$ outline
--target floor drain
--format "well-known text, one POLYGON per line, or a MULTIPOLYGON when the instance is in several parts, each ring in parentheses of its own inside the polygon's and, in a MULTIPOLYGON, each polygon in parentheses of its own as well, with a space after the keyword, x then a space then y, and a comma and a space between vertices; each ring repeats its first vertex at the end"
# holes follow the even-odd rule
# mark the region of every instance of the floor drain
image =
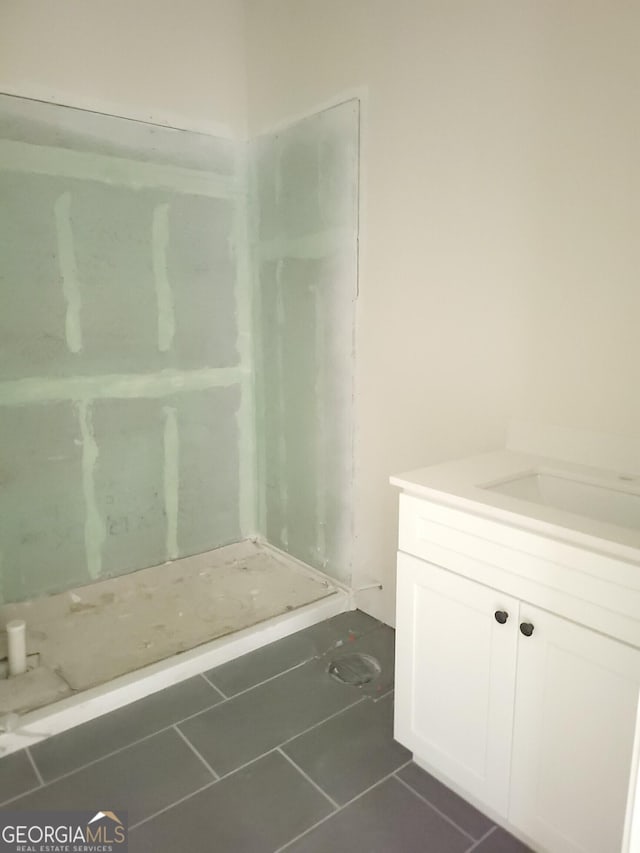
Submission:
POLYGON ((355 686, 361 686, 372 681, 380 675, 381 667, 378 661, 372 656, 358 653, 353 653, 339 657, 331 662, 328 669, 329 674, 337 680, 343 683, 355 686))

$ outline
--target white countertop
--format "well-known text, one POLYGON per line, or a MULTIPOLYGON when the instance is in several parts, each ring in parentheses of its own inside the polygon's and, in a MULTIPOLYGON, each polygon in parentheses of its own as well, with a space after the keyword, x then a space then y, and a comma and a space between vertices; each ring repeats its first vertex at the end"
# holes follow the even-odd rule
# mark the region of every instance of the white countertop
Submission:
POLYGON ((622 526, 489 490, 485 487, 527 475, 541 472, 634 495, 640 496, 640 480, 636 477, 628 478, 624 472, 607 471, 548 458, 504 450, 440 464, 392 476, 390 482, 408 493, 426 498, 434 502, 500 521, 632 562, 640 565, 640 517, 637 526, 622 526))

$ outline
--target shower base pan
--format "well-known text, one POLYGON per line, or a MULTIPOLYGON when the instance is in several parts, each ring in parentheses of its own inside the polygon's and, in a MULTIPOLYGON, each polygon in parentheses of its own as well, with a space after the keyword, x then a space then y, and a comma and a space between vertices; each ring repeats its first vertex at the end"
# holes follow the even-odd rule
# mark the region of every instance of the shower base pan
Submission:
MULTIPOLYGON (((26 620, 30 669, 25 675, 0 680, 0 755, 6 754, 136 700, 354 606, 350 592, 327 577, 266 544, 245 541, 202 554, 88 585, 35 601, 0 607, 0 625, 17 618, 26 620)), ((4 633, 0 645, 0 659, 6 655, 4 633)))

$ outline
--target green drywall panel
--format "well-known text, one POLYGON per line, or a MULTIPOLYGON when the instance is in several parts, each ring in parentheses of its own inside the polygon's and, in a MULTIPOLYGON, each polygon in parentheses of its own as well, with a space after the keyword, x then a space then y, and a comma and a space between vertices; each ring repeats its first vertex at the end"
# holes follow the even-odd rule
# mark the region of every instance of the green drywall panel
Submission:
POLYGON ((317 548, 328 569, 344 580, 350 580, 343 567, 350 564, 352 535, 353 467, 353 375, 354 343, 354 292, 357 274, 356 247, 352 246, 337 250, 314 262, 310 270, 316 306, 316 332, 314 342, 318 366, 314 387, 318 428, 315 463, 318 507, 317 548))
POLYGON ((156 565, 168 559, 166 548, 166 521, 164 505, 164 428, 161 400, 98 400, 92 406, 91 418, 93 434, 98 452, 93 475, 97 509, 104 526, 104 539, 101 551, 100 576, 111 576, 124 573, 143 566, 156 565))
POLYGON ((233 201, 135 190, 94 183, 0 171, 0 285, 4 305, 0 317, 0 378, 151 371, 172 367, 194 368, 231 366, 238 363, 235 279, 235 259, 231 248, 235 225, 233 201), (77 301, 78 350, 71 354, 66 338, 67 309, 60 241, 65 239, 77 301), (174 328, 173 339, 164 351, 159 350, 157 277, 165 273, 174 328), (166 207, 166 238, 158 234, 158 211, 166 207))
POLYGON ((59 182, 53 179, 0 171, 0 380, 67 372, 71 369, 72 355, 68 349, 65 338, 66 307, 58 261, 58 245, 53 214, 54 204, 61 191, 59 182))
POLYGON ((252 490, 241 462, 251 450, 251 365, 238 336, 246 334, 247 264, 248 249, 240 227, 246 200, 239 143, 0 96, 0 473, 3 518, 0 522, 0 561, 4 602, 32 597, 225 545, 249 531, 246 511, 241 531, 240 516, 252 490))
POLYGON ((261 275, 262 320, 271 333, 265 334, 259 371, 266 388, 263 418, 264 482, 266 497, 266 535, 269 541, 309 563, 329 572, 339 574, 344 558, 344 543, 349 540, 351 512, 351 397, 345 369, 350 365, 351 333, 348 317, 333 317, 332 305, 339 302, 342 264, 331 258, 319 260, 284 259, 279 265, 272 262, 263 265, 261 275))
POLYGON ((156 297, 151 245, 154 199, 152 194, 87 182, 70 182, 70 217, 81 302, 82 355, 77 372, 103 373, 120 373, 158 370, 168 365, 165 355, 158 351, 156 297))
POLYGON ((279 317, 282 313, 279 300, 278 285, 278 262, 265 262, 260 265, 256 277, 259 283, 260 308, 257 323, 260 334, 256 363, 256 406, 258 441, 259 490, 263 506, 260 519, 260 531, 270 543, 286 550, 288 546, 287 525, 287 504, 284 493, 285 481, 283 477, 285 442, 281 426, 283 419, 281 392, 282 378, 281 336, 279 317))
POLYGON ((282 321, 280 345, 281 357, 281 372, 272 386, 277 392, 278 406, 277 431, 267 436, 268 444, 280 445, 279 436, 281 430, 283 451, 279 475, 283 483, 282 496, 285 500, 287 549, 307 562, 315 564, 325 556, 320 553, 316 527, 322 521, 319 517, 317 456, 319 443, 322 439, 322 419, 317 407, 317 381, 322 366, 318 364, 315 344, 318 322, 316 305, 317 298, 314 280, 316 261, 287 260, 283 263, 276 298, 280 303, 282 321))
POLYGON ((350 579, 353 481, 353 408, 354 308, 357 292, 358 165, 359 117, 357 102, 347 102, 278 132, 258 138, 252 146, 253 226, 253 250, 256 267, 256 408, 261 530, 270 542, 345 582, 350 579))
POLYGON ((83 330, 87 330, 85 367, 93 372, 152 371, 174 366, 186 369, 230 366, 238 363, 235 279, 235 261, 231 249, 234 225, 234 205, 230 200, 181 195, 172 197, 165 194, 117 189, 87 183, 72 195, 72 222, 76 243, 76 262, 82 297, 83 330), (167 331, 160 331, 158 314, 162 303, 167 331))
POLYGON ((173 199, 169 208, 167 254, 167 276, 174 294, 175 329, 174 350, 177 363, 184 368, 203 367, 223 367, 237 364, 239 359, 237 343, 238 329, 236 312, 235 275, 235 261, 232 251, 232 240, 234 236, 234 206, 230 200, 185 196, 173 199))
POLYGON ((349 579, 352 501, 353 310, 357 286, 358 104, 352 101, 256 141, 249 151, 254 180, 252 246, 254 291, 250 294, 243 155, 236 143, 0 96, 0 471, 4 471, 1 553, 4 601, 17 600, 213 548, 257 531, 252 522, 255 439, 260 527, 274 543, 340 579, 349 579))
MULTIPOLYGON (((354 249, 353 241, 357 239, 358 223, 359 179, 359 107, 357 102, 352 101, 330 111, 329 121, 322 122, 318 130, 317 148, 318 166, 318 201, 319 217, 325 229, 339 228, 346 242, 354 249)), ((357 287, 357 281, 351 278, 350 284, 357 287)), ((289 217, 292 211, 288 211, 289 217)))
POLYGON ((85 510, 82 489, 82 444, 77 412, 71 402, 64 403, 0 408, 0 538, 1 592, 3 601, 18 601, 34 596, 58 591, 89 580, 85 564, 85 510))
POLYGON ((179 555, 184 556, 209 550, 214 542, 219 545, 237 541, 242 537, 239 522, 239 455, 237 418, 240 402, 239 388, 231 387, 176 395, 174 399, 168 398, 166 405, 175 408, 179 439, 178 453, 177 524, 177 543, 179 555))
POLYGON ((275 239, 285 242, 321 233, 334 228, 340 229, 342 237, 348 241, 357 238, 359 146, 359 102, 351 101, 315 115, 277 133, 260 137, 252 144, 255 174, 254 179, 259 222, 258 241, 262 243, 275 239))

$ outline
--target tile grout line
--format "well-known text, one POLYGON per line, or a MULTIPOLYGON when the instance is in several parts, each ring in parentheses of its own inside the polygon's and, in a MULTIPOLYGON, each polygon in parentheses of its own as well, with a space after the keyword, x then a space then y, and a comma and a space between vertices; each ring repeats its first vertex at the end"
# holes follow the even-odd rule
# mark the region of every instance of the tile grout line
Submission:
POLYGON ((471 853, 478 848, 481 843, 485 840, 498 828, 494 825, 479 839, 474 842, 475 843, 464 852, 467 853, 471 853))
POLYGON ((236 773, 259 760, 274 752, 279 750, 301 735, 305 734, 358 704, 366 697, 362 697, 355 702, 319 721, 308 728, 292 736, 281 743, 271 747, 264 752, 252 758, 235 768, 219 776, 221 781, 236 773))
POLYGON ((260 760, 270 754, 278 751, 278 746, 261 755, 256 758, 249 761, 239 767, 216 779, 174 802, 169 804, 156 812, 144 818, 131 826, 131 830, 135 829, 143 824, 181 804, 201 792, 217 784, 234 775, 256 761, 260 760))
MULTIPOLYGON (((129 743, 98 757, 75 768, 57 776, 47 781, 43 781, 42 787, 47 787, 61 780, 69 777, 102 761, 112 757, 130 748, 138 745, 157 735, 170 731, 173 727, 181 724, 223 703, 219 702, 180 720, 162 727, 134 740, 129 743)), ((35 788, 1 802, 0 806, 10 803, 38 788, 35 788)))
POLYGON ((224 701, 228 701, 230 697, 228 696, 217 686, 208 678, 204 672, 198 673, 203 680, 212 688, 216 691, 222 696, 224 701))
MULTIPOLYGON (((352 802, 382 782, 391 777, 393 773, 389 774, 341 806, 334 802, 330 796, 324 791, 282 751, 281 747, 299 736, 295 735, 283 743, 250 760, 207 784, 130 826, 130 831, 134 830, 164 813, 241 771, 253 763, 258 761, 273 753, 278 753, 284 758, 321 793, 331 802, 335 810, 301 834, 287 843, 284 847, 278 849, 275 853, 279 853, 286 846, 311 830, 317 825, 340 811, 352 802)), ((362 697, 356 702, 333 714, 301 733, 305 733, 363 701, 366 697, 362 697)), ((396 769, 400 770, 410 764, 410 760, 396 769)), ((194 750, 200 759, 202 757, 194 750)), ((214 772, 206 762, 203 762, 214 772)), ((187 745, 192 746, 189 741, 187 745)), ((177 723, 172 726, 177 727, 177 723)))
MULTIPOLYGON (((280 749, 285 746, 298 737, 309 732, 342 713, 348 710, 363 701, 367 697, 360 697, 358 700, 326 717, 309 727, 299 732, 282 742, 272 746, 262 753, 248 760, 242 764, 223 774, 219 774, 219 779, 222 780, 245 768, 255 762, 280 749)), ((179 726, 181 722, 174 725, 179 726)))
POLYGON ((47 783, 44 783, 44 785, 37 785, 26 790, 21 793, 0 802, 0 808, 4 808, 6 806, 23 797, 29 796, 31 794, 40 791, 44 787, 46 787, 47 783))
MULTIPOLYGON (((293 671, 311 662, 320 660, 331 653, 346 648, 346 641, 342 640, 342 645, 337 647, 332 645, 324 651, 320 651, 316 654, 309 657, 304 660, 285 669, 280 672, 229 696, 225 695, 215 682, 208 677, 204 673, 200 673, 205 680, 218 691, 228 700, 234 699, 260 686, 270 682, 281 676, 293 671)), ((370 630, 357 637, 356 641, 363 639, 374 631, 379 629, 384 623, 381 623, 370 630)), ((382 698, 392 691, 392 690, 376 698, 382 698)))
MULTIPOLYGON (((325 817, 327 819, 359 798, 375 787, 388 779, 404 767, 412 762, 409 761, 391 773, 379 780, 364 791, 354 797, 342 806, 338 806, 326 792, 325 792, 284 753, 280 746, 272 748, 261 755, 255 757, 241 766, 226 774, 222 777, 218 777, 215 772, 177 727, 181 723, 193 718, 213 709, 219 704, 224 704, 228 699, 222 691, 214 684, 207 679, 204 673, 200 673, 207 683, 215 689, 223 698, 223 702, 217 703, 205 709, 196 712, 188 716, 177 722, 142 737, 135 741, 83 765, 44 784, 46 786, 58 780, 74 774, 80 770, 98 763, 104 759, 123 751, 130 747, 149 739, 155 735, 167 731, 172 728, 176 730, 176 732, 203 763, 212 774, 214 778, 211 782, 151 815, 134 824, 130 829, 134 829, 151 820, 155 817, 189 799, 199 793, 211 787, 223 778, 230 776, 241 770, 245 767, 259 760, 272 752, 277 751, 321 793, 333 805, 336 810, 325 817)), ((300 736, 322 725, 331 719, 349 710, 362 702, 366 699, 374 699, 370 696, 359 696, 355 701, 319 721, 284 741, 282 745, 285 745, 300 736)), ((6 802, 10 802, 21 797, 27 795, 28 791, 6 802)), ((300 835, 305 834, 313 829, 317 824, 315 824, 300 835)), ((280 674, 290 671, 303 664, 299 664, 280 674)), ((280 849, 284 849, 296 839, 293 839, 280 849)), ((277 675, 260 683, 272 680, 279 676, 277 675)), ((382 695, 379 699, 383 698, 393 691, 389 691, 389 693, 382 695)), ((253 688, 248 688, 244 693, 253 688)), ((32 756, 28 757, 33 761, 32 756)), ((255 688, 260 685, 254 685, 255 688)), ((34 791, 39 789, 33 788, 34 791)))
MULTIPOLYGON (((218 705, 222 704, 246 693, 253 689, 269 682, 280 676, 292 671, 314 660, 319 660, 326 656, 332 649, 335 650, 335 647, 333 647, 322 652, 288 668, 268 678, 230 696, 227 695, 211 680, 207 676, 204 672, 197 673, 197 675, 203 678, 207 684, 220 694, 224 702, 217 702, 183 718, 139 738, 124 746, 103 755, 74 769, 52 779, 48 782, 42 781, 42 786, 47 786, 53 782, 66 777, 105 758, 107 758, 120 752, 127 748, 143 741, 156 734, 166 731, 174 726, 179 725, 199 715, 211 710, 218 705)), ((357 637, 358 640, 363 638, 384 624, 385 623, 380 623, 370 630, 357 637)), ((319 723, 303 731, 298 734, 303 734, 310 730, 321 723, 319 723)), ((346 710, 356 704, 358 703, 355 702, 348 706, 341 710, 346 710)), ((18 797, 2 801, 0 805, 5 802, 10 802, 18 797)), ((373 698, 373 702, 378 700, 375 698, 362 696, 361 699, 368 698, 373 698)), ((378 699, 384 698, 389 693, 386 693, 381 695, 378 699)), ((103 716, 107 717, 114 712, 109 712, 103 716)), ((291 738, 283 742, 283 744, 287 743, 293 738, 291 738)), ((329 719, 335 715, 331 715, 325 719, 329 719)), ((39 771, 36 771, 39 777, 40 779, 39 771)), ((57 735, 53 735, 49 737, 54 737, 57 735)), ((238 658, 232 660, 238 660, 238 658)), ((341 713, 340 711, 335 713, 341 713)), ((258 651, 259 649, 253 650, 258 651)), ((57 733, 62 734, 63 732, 57 733)), ((46 740, 50 738, 45 738, 46 740)), ((293 736, 297 737, 298 735, 293 736)))
POLYGON ((216 772, 196 748, 189 740, 183 732, 178 727, 175 723, 172 728, 208 770, 212 775, 216 781, 221 777, 216 772))
MULTIPOLYGON (((155 736, 174 729, 215 777, 213 783, 234 773, 305 734, 354 707, 366 699, 377 700, 373 697, 361 695, 353 702, 288 738, 280 744, 253 758, 223 776, 219 776, 202 757, 177 727, 182 724, 264 684, 303 666, 314 660, 320 660, 332 650, 328 648, 325 652, 307 659, 230 697, 225 694, 215 683, 209 680, 203 672, 197 674, 222 697, 222 700, 166 725, 105 754, 93 759, 47 781, 44 780, 27 746, 25 749, 39 781, 39 785, 1 802, 0 806, 8 805, 36 791, 50 786, 64 779, 146 741, 155 736)), ((380 627, 382 623, 362 635, 360 639, 380 627)), ((392 691, 376 698, 382 699, 392 691)), ((201 790, 210 786, 206 785, 201 790)))
MULTIPOLYGON (((283 671, 261 681, 227 697, 229 701, 245 694, 284 675, 301 667, 318 658, 312 657, 290 667, 284 670, 283 671)), ((207 680, 210 684, 218 689, 213 681, 207 680)))
MULTIPOLYGON (((358 700, 326 717, 309 727, 297 733, 284 741, 269 748, 264 752, 248 760, 242 764, 225 773, 220 775, 218 779, 222 780, 245 768, 251 764, 282 748, 297 738, 305 734, 322 725, 335 717, 359 704, 368 697, 360 697, 358 700)), ((176 723, 178 726, 182 723, 176 723)))
POLYGON ((344 808, 359 799, 377 786, 393 777, 398 772, 413 762, 411 758, 393 771, 387 774, 364 790, 352 798, 340 808, 344 808))
MULTIPOLYGON (((204 786, 179 800, 174 803, 168 805, 162 809, 133 825, 129 828, 133 829, 176 806, 203 790, 210 787, 214 784, 221 782, 246 768, 250 765, 264 758, 274 752, 278 752, 286 759, 304 776, 306 775, 296 764, 282 751, 281 747, 284 746, 299 736, 308 732, 342 713, 359 704, 369 697, 361 696, 360 698, 350 705, 334 713, 308 728, 286 740, 280 744, 253 758, 225 774, 219 776, 208 785, 204 786)), ((329 796, 310 779, 308 780, 328 799, 333 802, 329 796)), ((344 807, 334 804, 335 810, 325 817, 329 817, 342 809, 344 807)), ((410 760, 398 768, 394 772, 402 769, 412 761, 410 760)), ((388 774, 388 776, 374 784, 378 784, 380 782, 394 774, 388 774)), ((172 727, 177 727, 180 723, 175 723, 172 727)), ((372 785, 371 788, 376 786, 372 785)), ((356 797, 352 799, 358 799, 356 797)))
POLYGON ((297 738, 302 736, 332 719, 349 710, 369 698, 365 696, 360 696, 357 700, 341 709, 324 718, 318 722, 299 732, 284 741, 280 744, 278 744, 278 748, 288 744, 297 738))
POLYGON ((394 687, 382 694, 370 696, 375 704, 376 703, 386 698, 394 693, 394 687))
POLYGON ((285 758, 288 763, 297 771, 320 793, 327 799, 336 811, 340 808, 339 804, 325 791, 289 756, 279 747, 275 751, 285 758))
MULTIPOLYGON (((103 755, 47 781, 42 785, 24 792, 1 802, 0 807, 11 803, 42 787, 47 787, 59 781, 75 774, 104 760, 112 757, 155 736, 168 731, 192 719, 213 709, 225 702, 219 702, 141 737, 117 749, 103 755)), ((261 754, 251 759, 218 778, 221 779, 234 773, 272 752, 280 746, 285 745, 299 736, 308 732, 363 701, 368 697, 361 696, 356 701, 321 720, 261 754)))
POLYGON ((396 775, 396 779, 415 796, 427 805, 448 823, 468 838, 471 842, 475 842, 476 840, 473 836, 457 824, 447 815, 426 798, 417 791, 408 783, 400 777, 396 775))
POLYGON ((213 779, 213 780, 170 804, 140 820, 130 826, 128 831, 132 831, 145 824, 157 817, 179 805, 187 801, 198 794, 212 787, 218 783, 219 779, 213 779))
POLYGON ((29 747, 25 747, 25 751, 30 762, 33 768, 40 785, 40 787, 44 787, 45 783, 40 771, 32 755, 29 747))
POLYGON ((291 845, 330 819, 336 816, 350 805, 368 793, 376 787, 393 777, 395 773, 407 766, 411 763, 411 759, 392 772, 383 777, 363 791, 342 805, 335 811, 327 815, 287 842, 273 853, 282 853, 291 845))
POLYGON ((341 813, 344 808, 344 805, 335 811, 331 812, 323 818, 313 824, 305 830, 294 837, 276 850, 273 853, 283 853, 293 844, 307 835, 330 819, 341 813))

